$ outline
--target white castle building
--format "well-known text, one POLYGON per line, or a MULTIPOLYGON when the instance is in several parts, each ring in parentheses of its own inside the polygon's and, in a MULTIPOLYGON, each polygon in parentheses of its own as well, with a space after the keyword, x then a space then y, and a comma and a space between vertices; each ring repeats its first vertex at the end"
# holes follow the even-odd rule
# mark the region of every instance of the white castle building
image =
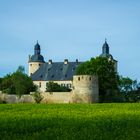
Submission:
MULTIPOLYGON (((48 62, 45 62, 44 58, 41 54, 41 49, 39 44, 37 41, 37 43, 34 47, 34 53, 31 57, 29 54, 29 75, 32 79, 34 83, 35 84, 36 84, 41 92, 45 92, 46 90, 46 83, 50 82, 51 81, 55 83, 58 83, 59 85, 68 87, 72 89, 72 94, 73 92, 72 98, 78 97, 80 93, 80 97, 83 97, 84 101, 86 99, 87 102, 98 102, 98 78, 97 76, 83 75, 76 76, 75 73, 76 73, 76 69, 79 65, 83 63, 84 62, 79 62, 77 58, 75 62, 69 62, 68 59, 65 59, 64 62, 53 62, 52 60, 48 60, 48 62), (94 96, 94 100, 93 98, 92 96, 94 96)), ((113 60, 115 63, 115 68, 117 72, 117 62, 109 52, 109 46, 105 39, 105 43, 103 44, 102 51, 100 57, 106 57, 109 59, 113 60)))

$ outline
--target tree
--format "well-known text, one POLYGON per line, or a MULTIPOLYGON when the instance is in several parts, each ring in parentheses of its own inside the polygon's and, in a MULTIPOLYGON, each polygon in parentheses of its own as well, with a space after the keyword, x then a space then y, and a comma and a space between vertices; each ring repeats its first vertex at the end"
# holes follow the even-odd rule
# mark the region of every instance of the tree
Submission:
POLYGON ((123 96, 125 102, 140 102, 140 83, 137 82, 137 80, 132 80, 132 79, 128 77, 124 77, 120 76, 119 79, 119 88, 120 92, 123 96))
POLYGON ((68 92, 72 90, 70 89, 69 88, 64 86, 60 86, 59 84, 52 82, 48 82, 46 85, 46 91, 49 92, 68 92))
POLYGON ((15 72, 11 74, 6 75, 3 79, 1 85, 1 89, 4 93, 11 94, 18 94, 16 95, 28 94, 32 91, 36 91, 36 87, 33 83, 32 79, 25 74, 23 70, 23 67, 19 67, 16 72, 15 72))
POLYGON ((124 77, 120 76, 119 79, 119 88, 120 92, 123 92, 128 93, 128 92, 137 90, 139 86, 139 82, 138 84, 137 80, 133 80, 128 77, 124 77))
POLYGON ((77 69, 76 72, 77 75, 98 75, 99 81, 99 90, 100 102, 109 102, 113 101, 114 95, 117 94, 118 88, 118 76, 116 72, 115 73, 114 62, 109 60, 107 59, 109 58, 97 57, 95 58, 91 58, 91 60, 81 64, 77 69))

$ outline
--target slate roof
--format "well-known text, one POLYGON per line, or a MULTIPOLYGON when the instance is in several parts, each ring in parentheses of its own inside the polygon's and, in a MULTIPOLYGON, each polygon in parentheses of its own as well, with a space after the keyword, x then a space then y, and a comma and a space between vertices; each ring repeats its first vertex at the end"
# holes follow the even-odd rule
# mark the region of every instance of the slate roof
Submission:
POLYGON ((68 64, 64 64, 64 62, 52 62, 52 64, 46 63, 42 64, 38 70, 33 74, 32 73, 31 77, 33 81, 61 81, 72 80, 74 74, 75 74, 77 66, 81 64, 82 63, 84 62, 68 62, 68 64))
POLYGON ((35 54, 33 55, 32 55, 29 61, 30 62, 45 62, 44 59, 45 58, 41 55, 39 54, 35 54))

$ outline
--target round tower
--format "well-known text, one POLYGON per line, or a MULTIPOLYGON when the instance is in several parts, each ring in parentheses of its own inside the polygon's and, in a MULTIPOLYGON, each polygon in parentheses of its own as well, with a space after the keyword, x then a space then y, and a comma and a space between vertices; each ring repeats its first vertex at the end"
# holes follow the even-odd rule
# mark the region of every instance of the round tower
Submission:
POLYGON ((99 93, 98 80, 98 76, 92 75, 75 75, 77 76, 73 76, 73 89, 72 102, 79 103, 91 103, 98 102, 99 100, 99 93))
POLYGON ((34 55, 30 56, 29 54, 29 63, 28 61, 29 65, 29 76, 30 76, 37 71, 42 64, 45 63, 44 58, 41 54, 41 49, 39 44, 38 41, 34 47, 34 55))

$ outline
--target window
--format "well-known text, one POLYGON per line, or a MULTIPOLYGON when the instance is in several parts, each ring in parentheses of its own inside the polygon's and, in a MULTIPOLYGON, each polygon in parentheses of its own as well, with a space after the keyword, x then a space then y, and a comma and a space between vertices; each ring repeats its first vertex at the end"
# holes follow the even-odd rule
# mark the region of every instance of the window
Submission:
POLYGON ((32 64, 29 65, 32 66, 32 64))
POLYGON ((80 77, 78 77, 78 81, 80 81, 80 77))
POLYGON ((39 64, 39 68, 41 65, 42 64, 39 64))
POLYGON ((41 88, 41 82, 39 82, 39 88, 41 88))
POLYGON ((91 77, 89 79, 91 82, 91 77))

